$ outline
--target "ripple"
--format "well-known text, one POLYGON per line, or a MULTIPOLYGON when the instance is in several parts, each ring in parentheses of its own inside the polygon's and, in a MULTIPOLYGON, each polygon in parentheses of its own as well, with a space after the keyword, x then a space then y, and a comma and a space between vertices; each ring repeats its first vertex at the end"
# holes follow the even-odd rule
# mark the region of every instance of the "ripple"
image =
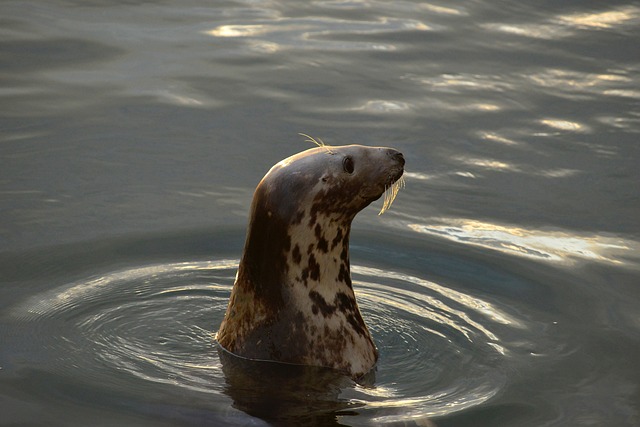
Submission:
POLYGON ((371 35, 420 31, 435 31, 434 27, 418 20, 410 19, 384 18, 369 21, 341 19, 325 17, 301 18, 294 18, 282 16, 275 20, 271 19, 248 25, 234 24, 227 24, 203 31, 202 34, 217 38, 248 39, 258 41, 260 46, 266 44, 271 47, 264 52, 275 52, 284 49, 313 49, 342 51, 347 50, 396 50, 396 46, 392 44, 381 44, 367 40, 371 35))
MULTIPOLYGON (((11 311, 13 318, 34 328, 34 340, 51 351, 55 373, 74 379, 81 378, 92 388, 107 388, 121 392, 145 390, 144 399, 169 399, 173 396, 187 397, 190 407, 230 406, 227 384, 214 335, 224 313, 237 266, 237 260, 221 260, 213 262, 200 261, 154 265, 124 269, 83 280, 34 296, 11 311)), ((335 399, 344 407, 358 408, 349 412, 376 424, 448 414, 485 402, 502 389, 510 351, 499 335, 504 328, 525 329, 521 320, 494 304, 435 283, 402 273, 354 265, 352 269, 360 307, 381 351, 374 386, 359 385, 349 382, 335 399)))
POLYGON ((523 328, 521 322, 490 303, 414 276, 367 267, 352 267, 360 307, 377 342, 381 353, 375 389, 358 388, 367 404, 363 411, 371 411, 374 422, 397 422, 410 418, 439 416, 477 405, 489 399, 500 390, 505 380, 503 369, 508 351, 491 327, 498 325, 508 325, 513 328, 523 328))

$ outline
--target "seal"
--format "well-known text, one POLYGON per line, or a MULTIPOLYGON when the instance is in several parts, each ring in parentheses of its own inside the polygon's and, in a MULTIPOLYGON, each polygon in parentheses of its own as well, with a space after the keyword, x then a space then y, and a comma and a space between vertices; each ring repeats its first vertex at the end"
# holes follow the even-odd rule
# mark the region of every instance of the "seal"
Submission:
POLYGON ((352 221, 357 213, 402 181, 405 160, 401 153, 391 148, 351 145, 316 147, 294 155, 274 165, 260 182, 254 193, 245 245, 225 315, 217 334, 218 343, 229 352, 248 359, 276 361, 292 364, 334 368, 356 379, 371 371, 377 360, 378 352, 356 302, 351 280, 349 254, 349 238, 352 221))

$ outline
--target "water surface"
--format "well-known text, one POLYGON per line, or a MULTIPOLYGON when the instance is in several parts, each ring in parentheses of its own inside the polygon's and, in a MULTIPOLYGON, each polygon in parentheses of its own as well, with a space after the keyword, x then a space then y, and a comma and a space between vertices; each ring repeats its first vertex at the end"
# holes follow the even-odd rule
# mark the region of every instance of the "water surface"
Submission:
POLYGON ((99 420, 126 425, 264 425, 277 411, 285 422, 355 425, 637 425, 640 421, 640 335, 639 244, 640 8, 633 2, 539 2, 531 5, 510 1, 436 2, 315 1, 137 2, 4 1, 0 6, 0 98, 0 411, 3 425, 85 425, 99 420), (387 145, 401 150, 407 160, 406 185, 389 212, 377 216, 381 201, 357 216, 351 238, 354 283, 362 311, 380 349, 380 361, 371 384, 358 384, 321 372, 304 372, 280 385, 281 393, 261 389, 280 375, 279 367, 245 366, 241 383, 231 380, 239 371, 222 362, 213 338, 224 310, 242 248, 251 193, 265 172, 281 159, 309 147, 299 131, 331 144, 387 145))

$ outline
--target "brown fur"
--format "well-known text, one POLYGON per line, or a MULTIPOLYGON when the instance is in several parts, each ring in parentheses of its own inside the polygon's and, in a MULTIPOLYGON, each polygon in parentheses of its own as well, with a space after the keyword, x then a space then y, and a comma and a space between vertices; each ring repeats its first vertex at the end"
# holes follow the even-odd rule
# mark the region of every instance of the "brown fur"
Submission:
POLYGON ((262 180, 255 191, 246 242, 227 310, 217 336, 220 345, 230 352, 247 358, 335 368, 355 378, 364 375, 374 366, 377 359, 377 350, 358 308, 352 287, 349 263, 349 235, 351 223, 357 213, 382 195, 386 188, 401 177, 405 160, 397 151, 386 148, 355 146, 310 149, 284 160, 273 167, 262 180), (347 156, 355 166, 351 172, 343 163, 347 156))

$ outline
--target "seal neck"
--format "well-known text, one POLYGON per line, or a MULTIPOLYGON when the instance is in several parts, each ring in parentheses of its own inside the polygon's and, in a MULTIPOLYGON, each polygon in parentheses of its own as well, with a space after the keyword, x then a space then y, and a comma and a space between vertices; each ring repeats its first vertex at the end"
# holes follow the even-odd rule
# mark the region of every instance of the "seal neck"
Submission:
POLYGON ((247 236, 243 256, 240 263, 236 282, 251 286, 257 297, 277 304, 284 302, 283 297, 287 287, 298 286, 310 289, 323 288, 327 293, 338 290, 342 291, 351 290, 349 251, 349 239, 351 224, 351 218, 339 220, 315 215, 312 221, 284 221, 270 211, 257 209, 254 213, 247 236))

